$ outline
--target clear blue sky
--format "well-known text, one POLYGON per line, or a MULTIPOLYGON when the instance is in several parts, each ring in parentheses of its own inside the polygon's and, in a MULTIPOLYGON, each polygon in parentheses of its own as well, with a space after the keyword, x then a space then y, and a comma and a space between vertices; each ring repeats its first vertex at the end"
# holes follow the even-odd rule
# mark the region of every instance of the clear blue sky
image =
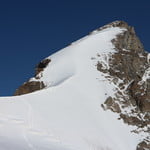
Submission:
POLYGON ((140 1, 130 0, 119 1, 111 0, 112 1, 106 0, 56 0, 18 0, 20 1, 12 0, 1 0, 0 3, 0 95, 3 96, 12 95, 17 87, 19 86, 28 79, 33 76, 34 72, 34 67, 39 61, 60 49, 64 47, 70 43, 84 36, 93 30, 110 22, 117 20, 123 20, 127 22, 131 25, 135 27, 137 33, 143 43, 146 50, 150 50, 150 0, 144 0, 140 1))

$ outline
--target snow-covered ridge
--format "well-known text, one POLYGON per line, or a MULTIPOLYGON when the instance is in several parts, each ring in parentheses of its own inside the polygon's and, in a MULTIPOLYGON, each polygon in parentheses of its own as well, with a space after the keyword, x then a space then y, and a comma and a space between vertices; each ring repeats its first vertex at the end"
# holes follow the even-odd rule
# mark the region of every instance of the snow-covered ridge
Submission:
POLYGON ((41 73, 41 79, 32 78, 31 81, 43 81, 47 88, 33 93, 20 96, 0 98, 0 150, 57 150, 135 150, 140 138, 138 135, 130 132, 134 127, 126 125, 121 121, 117 119, 117 115, 109 111, 104 111, 101 107, 102 104, 108 96, 113 96, 115 92, 116 87, 108 81, 105 78, 101 72, 97 71, 97 62, 99 58, 95 57, 99 54, 111 53, 115 53, 115 48, 111 41, 119 34, 123 33, 127 29, 118 27, 113 27, 111 26, 87 36, 47 58, 52 60, 45 69, 41 73))
MULTIPOLYGON (((40 80, 39 81, 43 81, 46 86, 46 87, 58 85, 58 84, 63 82, 64 81, 68 78, 72 77, 72 76, 87 70, 87 71, 91 72, 90 65, 91 62, 89 62, 92 56, 94 56, 99 53, 115 52, 114 51, 114 47, 111 42, 112 39, 118 34, 126 30, 127 29, 121 29, 117 27, 111 27, 109 28, 101 30, 103 31, 98 31, 93 34, 91 34, 73 43, 69 46, 46 58, 51 60, 51 62, 48 67, 43 70, 40 80)), ((36 78, 32 78, 31 81, 38 81, 36 78)))

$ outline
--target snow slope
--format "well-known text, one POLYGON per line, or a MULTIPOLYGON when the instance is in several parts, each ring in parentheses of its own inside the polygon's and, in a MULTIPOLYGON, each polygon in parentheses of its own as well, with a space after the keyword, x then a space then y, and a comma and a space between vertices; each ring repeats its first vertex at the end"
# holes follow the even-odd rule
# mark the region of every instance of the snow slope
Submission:
MULTIPOLYGON (((42 76, 39 80, 43 81, 47 86, 47 88, 33 93, 20 96, 10 97, 0 97, 0 150, 135 150, 140 138, 135 134, 130 131, 134 128, 125 124, 120 120, 117 119, 117 114, 102 109, 101 105, 107 97, 114 94, 115 86, 111 84, 103 77, 103 73, 99 72, 96 67, 97 61, 95 57, 99 54, 114 52, 114 47, 111 42, 112 39, 116 37, 116 35, 122 33, 125 29, 117 27, 110 27, 99 31, 95 31, 91 34, 73 43, 69 46, 50 56, 51 61, 42 73, 42 76)), ((38 80, 33 78, 30 80, 38 80)))

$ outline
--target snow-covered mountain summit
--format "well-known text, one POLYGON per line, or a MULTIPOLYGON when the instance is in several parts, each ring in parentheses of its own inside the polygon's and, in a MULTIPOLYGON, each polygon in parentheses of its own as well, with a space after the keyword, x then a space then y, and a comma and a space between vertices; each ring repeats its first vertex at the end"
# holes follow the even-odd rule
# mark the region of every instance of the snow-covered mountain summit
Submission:
MULTIPOLYGON (((91 58, 100 53, 110 52, 114 51, 114 47, 110 41, 118 34, 122 31, 126 29, 124 28, 116 28, 119 27, 117 26, 122 27, 122 25, 128 25, 124 22, 117 21, 110 24, 104 26, 96 30, 95 30, 85 37, 77 41, 72 43, 67 47, 61 50, 53 55, 46 58, 39 63, 36 68, 35 77, 31 78, 28 82, 26 82, 18 89, 16 91, 15 95, 20 95, 28 93, 48 87, 53 86, 58 83, 63 81, 73 74, 75 74, 75 68, 77 68, 78 72, 82 72, 86 72, 86 68, 90 66, 87 64, 91 58), (110 46, 111 44, 111 48, 110 50, 110 46)), ((90 72, 92 72, 91 69, 90 72)))
POLYGON ((150 55, 144 51, 142 44, 137 37, 133 28, 127 25, 127 23, 120 21, 116 21, 94 31, 85 37, 73 43, 67 47, 46 58, 37 65, 35 76, 18 88, 15 94, 22 96, 4 97, 0 97, 0 150, 61 150, 149 150, 150 146, 149 138, 149 133, 150 117, 149 113, 150 107, 150 81, 149 77, 150 71, 149 63, 150 59, 150 55))

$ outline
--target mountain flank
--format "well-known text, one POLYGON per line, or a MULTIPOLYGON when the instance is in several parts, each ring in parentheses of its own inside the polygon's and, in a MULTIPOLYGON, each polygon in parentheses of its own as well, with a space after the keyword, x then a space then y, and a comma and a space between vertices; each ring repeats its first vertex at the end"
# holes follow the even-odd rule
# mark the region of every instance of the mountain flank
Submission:
MULTIPOLYGON (((99 28, 89 34, 91 35, 97 32, 104 31, 110 28, 115 28, 117 27, 123 29, 123 32, 119 34, 113 39, 111 41, 114 47, 114 52, 101 53, 100 51, 97 55, 91 57, 92 61, 96 58, 97 61, 95 69, 99 72, 102 73, 105 78, 109 83, 115 85, 116 89, 113 96, 109 95, 101 105, 104 111, 110 110, 113 112, 118 114, 118 119, 123 120, 125 124, 136 127, 132 132, 139 134, 144 132, 146 136, 140 141, 135 150, 150 150, 150 54, 144 50, 144 48, 142 44, 137 36, 135 32, 134 27, 129 26, 126 22, 122 21, 116 21, 99 28)), ((17 89, 14 95, 16 96, 25 94, 40 90, 48 87, 42 79, 44 70, 50 65, 52 61, 50 58, 46 58, 39 63, 36 67, 35 72, 35 76, 26 82, 17 89)), ((51 76, 51 74, 48 75, 51 76)))

